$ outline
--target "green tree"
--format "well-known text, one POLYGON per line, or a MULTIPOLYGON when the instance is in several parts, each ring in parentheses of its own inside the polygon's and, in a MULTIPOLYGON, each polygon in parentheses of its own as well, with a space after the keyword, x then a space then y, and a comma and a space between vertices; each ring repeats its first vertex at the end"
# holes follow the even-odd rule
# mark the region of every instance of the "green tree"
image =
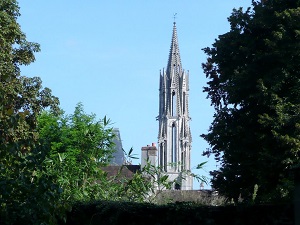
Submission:
POLYGON ((212 172, 212 184, 220 193, 236 200, 240 194, 245 200, 251 200, 253 195, 253 188, 256 187, 256 201, 268 201, 289 198, 293 189, 293 183, 289 169, 299 163, 300 135, 300 35, 300 0, 268 0, 263 3, 256 1, 251 2, 253 7, 246 10, 241 9, 234 9, 229 19, 230 25, 230 31, 218 37, 211 48, 205 48, 204 52, 208 55, 207 61, 202 65, 206 76, 209 80, 204 90, 208 95, 215 110, 214 119, 207 134, 201 135, 212 146, 203 155, 213 154, 220 164, 220 168, 212 172))
POLYGON ((97 122, 95 114, 88 115, 84 112, 82 104, 80 102, 75 109, 74 114, 67 116, 62 113, 58 115, 46 111, 41 114, 38 121, 38 130, 42 145, 50 149, 43 164, 44 168, 44 173, 55 178, 62 191, 61 201, 71 203, 75 201, 85 201, 97 199, 103 199, 107 186, 107 181, 105 173, 100 169, 107 164, 112 156, 114 134, 110 126, 110 121, 105 118, 97 122))
POLYGON ((52 95, 49 88, 42 89, 41 81, 38 77, 30 78, 21 76, 20 71, 20 65, 28 65, 35 60, 34 53, 39 51, 39 44, 28 42, 17 21, 19 14, 18 3, 14 0, 2 0, 0 3, 0 107, 0 211, 1 223, 13 224, 22 221, 26 224, 33 224, 42 222, 52 224, 55 220, 55 207, 54 203, 56 198, 58 189, 50 180, 43 176, 37 176, 37 171, 41 170, 39 166, 44 158, 44 150, 38 145, 36 128, 37 116, 41 111, 48 107, 52 107, 53 112, 57 109, 58 99, 52 95))
MULTIPOLYGON (((160 186, 165 189, 171 187, 171 182, 167 181, 167 176, 160 173, 160 169, 148 163, 145 167, 133 174, 132 177, 125 176, 127 170, 126 165, 120 167, 117 174, 110 176, 101 169, 109 163, 114 148, 113 139, 115 136, 112 130, 109 126, 110 121, 105 118, 97 122, 95 114, 89 115, 84 113, 82 104, 77 104, 73 115, 66 115, 62 112, 58 115, 46 111, 41 114, 38 119, 38 130, 41 144, 48 149, 51 149, 48 153, 43 163, 43 173, 51 177, 58 184, 62 191, 60 199, 61 204, 66 204, 71 205, 76 201, 88 201, 97 199, 119 201, 144 202, 153 202, 156 192, 156 186, 160 186)), ((132 148, 127 155, 127 158, 136 158, 132 153, 132 148)))

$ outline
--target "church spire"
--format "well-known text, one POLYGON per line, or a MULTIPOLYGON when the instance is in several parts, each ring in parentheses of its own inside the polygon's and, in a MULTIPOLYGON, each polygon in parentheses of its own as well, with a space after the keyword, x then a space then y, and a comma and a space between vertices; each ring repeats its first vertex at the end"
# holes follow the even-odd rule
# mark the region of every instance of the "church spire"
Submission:
POLYGON ((181 68, 181 62, 179 49, 177 33, 176 24, 176 22, 174 22, 173 25, 173 31, 171 45, 169 55, 167 70, 167 73, 172 71, 172 68, 181 68))
POLYGON ((169 179, 177 182, 177 186, 172 188, 178 189, 187 190, 192 190, 192 178, 190 175, 182 176, 185 172, 190 170, 190 161, 191 143, 192 141, 190 132, 189 121, 190 120, 188 107, 189 93, 189 73, 183 70, 181 63, 177 34, 176 23, 174 22, 173 27, 173 31, 169 55, 168 64, 166 70, 162 70, 160 74, 159 103, 159 116, 157 117, 159 122, 158 147, 158 159, 161 170, 168 175, 169 179))

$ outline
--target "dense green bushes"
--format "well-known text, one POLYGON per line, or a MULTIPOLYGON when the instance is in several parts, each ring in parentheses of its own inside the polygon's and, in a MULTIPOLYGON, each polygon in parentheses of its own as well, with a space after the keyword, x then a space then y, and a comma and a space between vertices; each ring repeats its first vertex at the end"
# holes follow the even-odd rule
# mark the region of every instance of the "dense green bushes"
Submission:
POLYGON ((294 224, 293 219, 294 217, 292 204, 272 205, 240 205, 236 206, 232 205, 215 207, 199 205, 192 203, 176 203, 164 205, 158 205, 143 203, 115 202, 100 201, 87 204, 78 204, 74 206, 73 211, 68 214, 67 221, 67 225, 108 225, 170 225, 174 224, 179 225, 192 225, 197 224, 206 225, 210 224, 223 225, 245 224, 254 225, 279 224, 294 224))

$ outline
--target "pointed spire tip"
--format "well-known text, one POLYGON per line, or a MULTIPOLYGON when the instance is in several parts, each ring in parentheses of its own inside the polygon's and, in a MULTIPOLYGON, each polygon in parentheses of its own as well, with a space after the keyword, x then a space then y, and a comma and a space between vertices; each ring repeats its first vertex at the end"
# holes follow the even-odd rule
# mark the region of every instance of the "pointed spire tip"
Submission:
POLYGON ((176 21, 176 17, 177 13, 174 13, 174 22, 173 23, 175 27, 176 21))

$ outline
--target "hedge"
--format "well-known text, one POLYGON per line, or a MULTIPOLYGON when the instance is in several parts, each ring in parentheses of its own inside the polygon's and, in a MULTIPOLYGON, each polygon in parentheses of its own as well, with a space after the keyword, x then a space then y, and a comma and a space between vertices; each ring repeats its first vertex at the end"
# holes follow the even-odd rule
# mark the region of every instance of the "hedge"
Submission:
POLYGON ((193 225, 197 224, 206 225, 254 225, 277 225, 281 224, 290 225, 294 224, 294 209, 292 204, 264 205, 246 205, 208 206, 203 206, 192 203, 176 203, 164 205, 158 205, 142 203, 120 202, 99 201, 90 203, 78 203, 74 205, 73 209, 67 216, 67 225, 193 225))

